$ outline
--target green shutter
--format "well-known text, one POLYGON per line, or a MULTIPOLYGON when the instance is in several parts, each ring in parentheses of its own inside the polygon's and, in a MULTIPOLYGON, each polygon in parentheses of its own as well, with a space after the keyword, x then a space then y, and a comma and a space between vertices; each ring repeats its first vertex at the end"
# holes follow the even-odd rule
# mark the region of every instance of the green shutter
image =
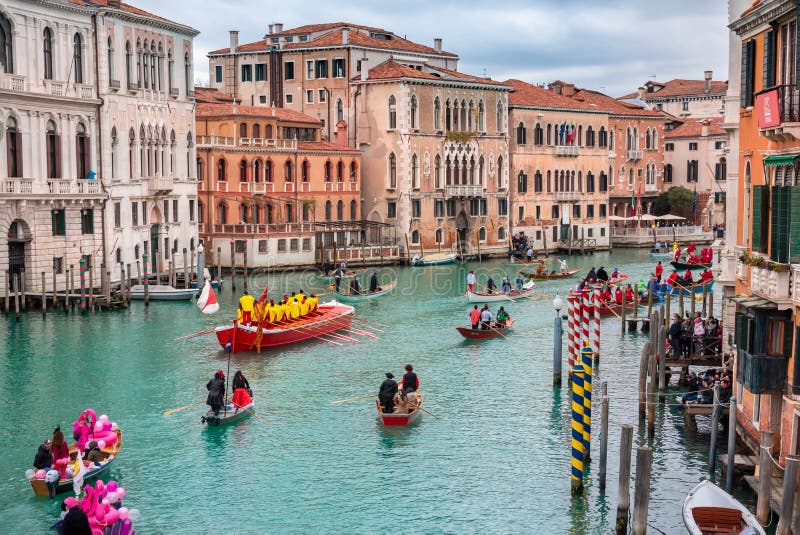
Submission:
POLYGON ((786 239, 786 225, 788 218, 786 211, 786 198, 783 186, 771 186, 771 198, 770 231, 770 259, 776 262, 786 262, 787 251, 786 251, 788 243, 786 239))
POLYGON ((51 228, 52 234, 53 236, 57 235, 57 224, 56 220, 57 214, 58 212, 55 210, 51 210, 51 228))
POLYGON ((800 186, 793 186, 788 188, 788 204, 787 208, 789 221, 788 224, 788 254, 789 262, 796 263, 800 262, 800 186))
POLYGON ((752 222, 751 231, 751 237, 752 243, 751 247, 752 251, 758 251, 760 247, 761 227, 761 213, 762 197, 764 186, 753 186, 752 203, 752 213, 751 218, 752 222))

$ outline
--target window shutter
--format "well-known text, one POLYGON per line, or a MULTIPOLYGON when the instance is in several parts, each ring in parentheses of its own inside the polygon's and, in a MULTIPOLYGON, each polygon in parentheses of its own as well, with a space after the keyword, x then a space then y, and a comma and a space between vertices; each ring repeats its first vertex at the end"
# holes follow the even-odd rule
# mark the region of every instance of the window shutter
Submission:
POLYGON ((748 105, 747 92, 748 85, 747 74, 747 68, 749 64, 748 59, 749 43, 747 42, 742 43, 741 58, 741 69, 740 76, 741 74, 740 87, 740 106, 745 109, 748 105))
POLYGON ((56 178, 62 178, 61 168, 61 144, 60 135, 54 136, 55 152, 55 167, 53 175, 56 178))
POLYGON ((771 202, 772 208, 770 222, 770 257, 773 261, 782 263, 787 261, 787 250, 788 242, 786 234, 786 224, 788 221, 788 215, 786 212, 786 198, 784 186, 771 186, 771 202))
POLYGON ((788 230, 788 252, 789 262, 794 263, 800 262, 800 186, 792 186, 788 188, 788 194, 787 211, 789 219, 788 230))
POLYGON ((7 176, 11 177, 14 176, 13 165, 13 159, 15 156, 12 152, 12 147, 11 136, 15 136, 17 134, 9 131, 6 135, 7 159, 7 176))
POLYGON ((85 146, 84 155, 84 168, 86 176, 80 178, 88 178, 88 174, 91 170, 91 145, 89 136, 87 135, 84 140, 84 148, 85 146))
POLYGON ((51 231, 52 235, 56 236, 56 226, 57 228, 56 221, 56 217, 57 211, 53 210, 51 210, 51 231))
POLYGON ((761 213, 762 197, 764 186, 753 186, 752 205, 752 220, 751 235, 752 243, 751 247, 752 251, 757 251, 760 249, 761 227, 761 213))
POLYGON ((775 33, 774 29, 764 33, 763 54, 763 74, 762 81, 764 89, 774 86, 774 59, 775 55, 774 51, 775 33))

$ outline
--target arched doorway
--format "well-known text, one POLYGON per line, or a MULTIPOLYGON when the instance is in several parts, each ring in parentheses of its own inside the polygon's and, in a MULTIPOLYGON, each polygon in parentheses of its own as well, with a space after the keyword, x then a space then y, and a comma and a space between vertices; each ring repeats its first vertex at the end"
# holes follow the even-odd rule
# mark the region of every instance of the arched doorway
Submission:
POLYGON ((469 218, 463 209, 457 216, 455 220, 455 224, 457 235, 457 241, 456 246, 458 251, 462 254, 466 254, 470 249, 470 231, 469 218))
POLYGON ((160 273, 163 269, 163 264, 160 253, 162 249, 160 242, 162 236, 161 213, 157 206, 153 206, 150 212, 150 256, 152 267, 152 271, 155 273, 160 273))
POLYGON ((29 226, 24 220, 16 219, 10 224, 7 236, 9 256, 9 285, 8 290, 15 288, 19 288, 18 284, 25 276, 25 267, 26 247, 28 243, 32 241, 32 235, 29 226))

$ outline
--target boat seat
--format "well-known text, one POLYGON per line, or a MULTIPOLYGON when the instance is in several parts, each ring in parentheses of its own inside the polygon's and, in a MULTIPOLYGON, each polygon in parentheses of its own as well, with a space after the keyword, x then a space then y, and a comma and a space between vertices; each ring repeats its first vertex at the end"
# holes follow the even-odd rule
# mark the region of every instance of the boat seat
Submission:
POLYGON ((699 529, 705 534, 737 534, 741 532, 742 528, 742 514, 740 510, 732 508, 714 507, 694 507, 692 510, 693 517, 699 529))

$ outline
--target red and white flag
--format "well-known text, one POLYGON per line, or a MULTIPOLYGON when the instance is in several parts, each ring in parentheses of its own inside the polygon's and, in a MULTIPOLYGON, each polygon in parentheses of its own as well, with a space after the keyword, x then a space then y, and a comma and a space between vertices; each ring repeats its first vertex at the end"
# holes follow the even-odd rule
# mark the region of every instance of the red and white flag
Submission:
POLYGON ((197 301, 197 305, 203 314, 213 314, 219 311, 219 305, 215 294, 211 285, 210 281, 206 280, 200 296, 197 301))

